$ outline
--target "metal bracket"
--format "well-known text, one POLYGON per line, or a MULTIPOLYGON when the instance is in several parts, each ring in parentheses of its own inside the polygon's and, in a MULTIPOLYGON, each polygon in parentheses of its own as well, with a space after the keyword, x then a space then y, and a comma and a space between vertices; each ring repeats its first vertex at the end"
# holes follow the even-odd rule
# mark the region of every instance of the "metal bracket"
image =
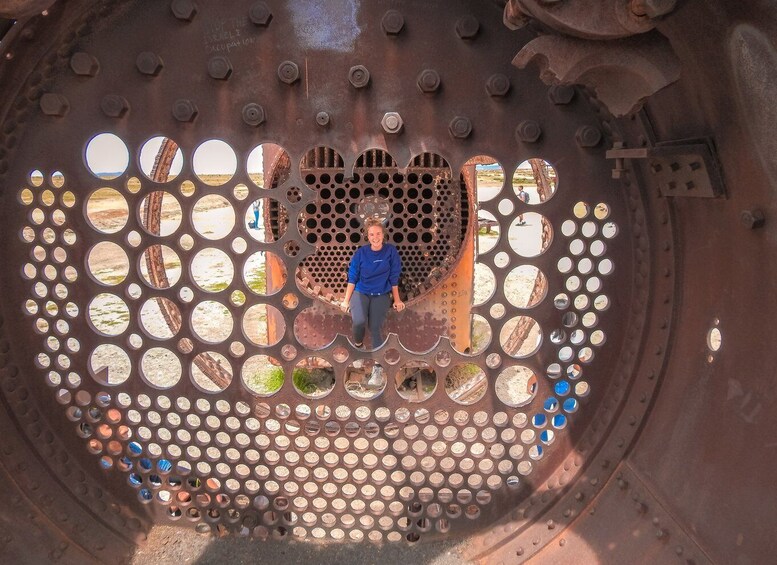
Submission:
POLYGON ((612 148, 606 152, 606 158, 615 160, 615 166, 613 170, 613 178, 620 178, 624 170, 623 159, 647 159, 650 172, 656 183, 662 196, 715 198, 726 196, 722 174, 713 143, 710 138, 701 138, 661 142, 652 147, 632 148, 625 148, 622 143, 616 142, 612 148))

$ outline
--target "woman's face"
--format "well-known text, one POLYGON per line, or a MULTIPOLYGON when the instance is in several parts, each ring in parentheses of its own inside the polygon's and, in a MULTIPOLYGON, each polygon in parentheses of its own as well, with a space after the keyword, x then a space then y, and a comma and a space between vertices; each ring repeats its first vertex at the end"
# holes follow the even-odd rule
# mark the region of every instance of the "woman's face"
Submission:
POLYGON ((382 245, 384 236, 382 228, 379 226, 371 226, 368 230, 368 238, 369 242, 372 247, 378 247, 382 245))

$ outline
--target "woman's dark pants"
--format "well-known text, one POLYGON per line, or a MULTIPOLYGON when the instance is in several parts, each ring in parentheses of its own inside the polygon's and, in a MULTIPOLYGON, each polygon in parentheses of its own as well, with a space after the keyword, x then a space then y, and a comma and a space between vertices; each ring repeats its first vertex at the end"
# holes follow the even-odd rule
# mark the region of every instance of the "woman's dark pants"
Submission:
POLYGON ((364 343, 365 329, 369 326, 373 349, 379 347, 383 342, 381 335, 381 328, 386 318, 389 309, 391 305, 391 298, 390 294, 386 294, 375 296, 366 295, 358 292, 354 292, 350 304, 353 323, 353 336, 356 343, 364 343))

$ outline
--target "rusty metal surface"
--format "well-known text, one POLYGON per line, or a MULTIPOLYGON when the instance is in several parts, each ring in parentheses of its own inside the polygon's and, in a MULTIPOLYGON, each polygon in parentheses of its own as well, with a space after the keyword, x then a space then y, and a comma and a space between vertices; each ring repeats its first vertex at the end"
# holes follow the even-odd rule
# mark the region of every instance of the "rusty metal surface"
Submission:
MULTIPOLYGON (((768 556, 771 541, 755 532, 770 519, 773 502, 742 479, 742 459, 757 454, 747 474, 767 485, 773 457, 765 445, 772 403, 771 350, 753 326, 769 327, 770 262, 756 291, 747 269, 710 274, 710 265, 755 265, 771 251, 767 171, 749 167, 747 137, 762 131, 752 115, 740 130, 725 121, 725 97, 712 95, 720 67, 740 79, 740 98, 760 93, 756 78, 728 68, 728 60, 777 60, 761 34, 740 27, 727 51, 708 36, 692 39, 714 58, 698 67, 684 24, 705 19, 725 30, 726 17, 697 3, 608 3, 598 24, 589 13, 575 30, 570 6, 509 1, 504 18, 520 31, 505 28, 500 3, 376 4, 351 10, 333 1, 324 10, 296 1, 228 6, 175 0, 170 3, 58 2, 48 14, 11 29, 3 43, 0 175, 4 256, 0 374, 4 412, 0 427, 11 438, 0 454, 5 489, 12 501, 0 515, 6 522, 27 511, 34 528, 15 527, 2 540, 1 556, 12 560, 122 561, 154 524, 175 524, 203 532, 311 542, 403 543, 467 537, 469 558, 485 562, 620 562, 639 553, 641 562, 732 562, 768 556), (330 303, 342 293, 341 272, 359 229, 336 222, 384 206, 382 172, 408 193, 415 167, 430 155, 439 161, 422 163, 418 200, 389 192, 398 215, 448 193, 448 206, 421 213, 441 232, 436 263, 423 262, 423 245, 404 247, 411 309, 388 320, 389 340, 375 351, 358 351, 346 338, 349 320, 330 303), (640 119, 615 120, 586 88, 546 87, 533 70, 511 67, 514 54, 537 37, 531 16, 576 37, 627 35, 656 27, 670 39, 685 73, 679 82, 654 96, 640 119), (667 199, 655 188, 646 162, 629 158, 613 180, 606 150, 640 151, 649 143, 709 136, 712 128, 728 197, 713 199, 667 199), (117 135, 128 149, 128 164, 115 178, 99 178, 88 171, 88 141, 105 131, 117 135), (511 180, 518 164, 539 157, 554 166, 558 184, 525 203, 511 180), (235 151, 236 171, 225 183, 197 173, 196 155, 202 142, 221 139, 235 151), (281 390, 257 392, 244 372, 256 355, 284 374, 281 390), (123 226, 105 228, 92 208, 108 188, 126 205, 123 226), (235 276, 211 288, 195 266, 205 252, 225 257, 235 276), (102 323, 92 307, 105 292, 127 309, 121 330, 102 323), (501 164, 504 186, 492 200, 476 181, 474 165, 501 164), (534 266, 527 305, 516 306, 509 282, 514 267, 534 266), (220 338, 201 331, 204 303, 214 303, 232 325, 220 338), (147 139, 165 137, 154 172, 144 174, 140 153, 147 139), (277 146, 264 154, 265 185, 247 171, 250 152, 262 142, 277 146), (266 286, 259 292, 244 271, 257 251, 266 256, 266 286), (500 232, 492 249, 481 248, 479 216, 487 212, 500 232), (99 260, 109 242, 126 255, 126 274, 99 260), (205 229, 200 222, 208 196, 229 214, 205 229), (158 306, 166 331, 149 331, 142 313, 150 301, 158 306), (163 382, 151 377, 165 358, 181 365, 179 378, 163 382), (166 198, 180 206, 180 225, 164 235, 166 198), (255 199, 267 201, 261 232, 247 223, 255 199), (464 390, 445 386, 467 366, 479 371, 464 390), (306 389, 296 377, 304 372, 332 385, 328 391, 306 389), (520 372, 521 402, 505 395, 505 381, 520 372), (710 105, 681 108, 698 86, 710 105), (473 314, 491 336, 475 348, 473 314), (333 155, 340 155, 332 186, 322 178, 333 155), (250 311, 263 308, 267 330, 257 330, 250 311), (357 208, 349 214, 322 210, 341 201, 357 208), (184 159, 175 179, 168 178, 179 148, 184 159), (347 184, 359 193, 340 198, 333 192, 347 184), (422 180, 425 173, 445 179, 441 185, 422 180), (483 296, 489 271, 496 288, 483 296)), ((390 236, 426 233, 390 223, 390 236)))

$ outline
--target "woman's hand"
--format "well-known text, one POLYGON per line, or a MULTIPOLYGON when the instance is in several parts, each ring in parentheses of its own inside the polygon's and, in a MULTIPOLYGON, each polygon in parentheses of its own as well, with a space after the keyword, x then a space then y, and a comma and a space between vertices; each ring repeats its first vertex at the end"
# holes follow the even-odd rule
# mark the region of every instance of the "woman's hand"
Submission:
POLYGON ((342 301, 340 305, 340 309, 345 313, 348 313, 350 309, 350 305, 349 302, 342 301))
POLYGON ((406 307, 404 303, 400 299, 399 301, 395 301, 393 304, 393 308, 398 312, 399 312, 403 311, 406 307))

